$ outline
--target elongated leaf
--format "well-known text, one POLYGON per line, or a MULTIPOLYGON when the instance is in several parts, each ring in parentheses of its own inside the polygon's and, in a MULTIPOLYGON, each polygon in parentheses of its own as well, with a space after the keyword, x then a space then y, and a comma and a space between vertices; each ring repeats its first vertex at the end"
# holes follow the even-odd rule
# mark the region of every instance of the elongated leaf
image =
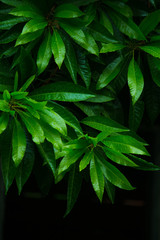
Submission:
POLYGON ((112 204, 114 203, 115 197, 115 186, 105 178, 104 177, 105 181, 105 189, 107 192, 109 198, 112 204))
POLYGON ((112 24, 109 19, 105 12, 101 9, 100 10, 100 22, 113 36, 114 31, 113 33, 113 28, 112 24))
POLYGON ((32 140, 36 143, 39 144, 43 142, 44 142, 45 137, 44 136, 44 132, 42 128, 36 119, 27 114, 28 113, 22 112, 24 113, 20 112, 19 113, 20 115, 27 128, 27 129, 32 136, 32 140))
POLYGON ((45 109, 40 112, 39 111, 40 117, 41 119, 47 123, 52 127, 61 133, 61 134, 66 135, 67 135, 67 130, 65 122, 61 116, 52 110, 48 110, 46 109, 45 111, 45 109))
POLYGON ((67 207, 66 211, 65 216, 69 214, 73 207, 78 197, 79 193, 81 189, 82 179, 82 175, 79 173, 78 168, 76 164, 75 163, 69 174, 68 184, 67 195, 67 207))
POLYGON ((32 18, 43 18, 43 16, 39 9, 37 8, 33 5, 31 5, 27 2, 25 5, 19 6, 13 9, 10 13, 12 15, 16 16, 20 16, 32 18))
POLYGON ((142 40, 146 40, 145 36, 144 35, 141 31, 140 29, 131 19, 121 15, 122 14, 114 13, 114 12, 110 10, 109 13, 110 16, 113 21, 119 30, 130 38, 133 39, 142 40))
POLYGON ((65 57, 66 49, 63 41, 60 35, 57 30, 54 30, 51 38, 51 46, 52 52, 54 56, 55 61, 59 68, 61 68, 61 66, 63 62, 65 57))
POLYGON ((14 163, 12 159, 12 126, 10 125, 8 129, 2 134, 0 138, 1 146, 0 145, 1 153, 1 161, 2 173, 5 186, 5 193, 7 193, 9 188, 11 185, 13 181, 17 170, 14 163))
POLYGON ((138 131, 137 130, 139 127, 143 116, 144 110, 144 102, 140 101, 139 102, 138 100, 134 106, 132 105, 130 106, 129 119, 129 128, 134 131, 138 131))
POLYGON ((5 44, 10 43, 18 38, 19 34, 19 32, 17 27, 18 26, 14 27, 9 31, 5 31, 2 35, 1 33, 0 40, 0 44, 5 44))
POLYGON ((114 166, 107 161, 101 156, 100 157, 96 155, 96 157, 100 163, 101 165, 101 170, 103 173, 106 179, 110 182, 117 187, 122 188, 120 189, 131 190, 135 189, 133 188, 125 176, 114 166))
POLYGON ((74 18, 79 17, 85 14, 81 11, 80 10, 79 8, 72 4, 62 4, 58 6, 55 10, 54 17, 63 18, 74 18))
POLYGON ((151 45, 147 45, 145 46, 139 47, 140 49, 146 52, 154 57, 160 58, 160 49, 159 44, 155 45, 157 44, 152 45, 150 44, 151 45))
POLYGON ((58 174, 60 174, 65 171, 68 170, 69 167, 73 164, 84 154, 85 150, 86 149, 79 149, 77 150, 73 150, 66 155, 64 157, 61 161, 58 169, 58 174))
POLYGON ((128 83, 130 91, 130 93, 132 97, 132 103, 135 104, 140 97, 140 96, 142 93, 144 86, 144 81, 142 73, 138 65, 134 59, 134 56, 130 62, 128 69, 128 83))
POLYGON ((46 140, 45 142, 38 145, 37 146, 39 151, 41 155, 44 159, 45 161, 49 166, 52 171, 54 176, 55 176, 56 172, 56 162, 54 152, 53 145, 49 143, 46 140))
POLYGON ((0 119, 0 134, 4 131, 5 131, 8 125, 9 119, 9 114, 4 112, 4 113, 1 114, 0 119))
POLYGON ((147 161, 136 156, 130 155, 129 156, 133 162, 137 165, 135 168, 140 170, 147 171, 155 171, 160 170, 160 167, 156 165, 151 162, 147 161))
POLYGON ((48 65, 52 54, 51 47, 51 35, 49 31, 48 32, 45 37, 45 38, 42 43, 38 51, 37 60, 38 74, 40 74, 45 70, 48 65))
POLYGON ((34 80, 35 79, 35 75, 32 76, 28 79, 27 80, 19 90, 21 92, 27 91, 26 90, 31 84, 34 80))
POLYGON ((16 166, 17 167, 21 162, 25 154, 27 142, 26 144, 26 138, 25 133, 19 121, 15 119, 15 124, 13 129, 12 142, 12 158, 16 166))
POLYGON ((146 17, 143 19, 139 26, 139 27, 146 37, 151 31, 153 31, 160 21, 160 10, 156 10, 158 11, 155 11, 151 13, 146 17))
POLYGON ((87 167, 87 166, 90 162, 90 161, 93 157, 93 150, 88 150, 85 154, 81 161, 80 160, 79 169, 81 171, 87 167))
POLYGON ((92 35, 85 29, 84 32, 86 40, 85 43, 81 43, 80 41, 79 45, 88 51, 89 53, 94 54, 98 56, 99 54, 99 50, 96 42, 92 35))
POLYGON ((41 35, 43 32, 43 30, 39 30, 35 32, 30 32, 19 36, 16 42, 15 46, 16 46, 20 45, 25 44, 34 40, 41 36, 41 35))
POLYGON ((149 154, 145 148, 142 143, 130 136, 124 135, 114 135, 116 136, 111 136, 106 138, 106 139, 102 141, 106 146, 116 151, 123 153, 129 153, 134 154, 145 155, 149 156, 149 154))
POLYGON ((96 90, 98 90, 105 87, 106 86, 117 76, 121 69, 122 65, 122 59, 123 58, 119 57, 117 58, 106 67, 100 76, 98 80, 96 88, 98 89, 96 90))
POLYGON ((93 187, 100 201, 102 201, 104 190, 104 180, 103 171, 102 173, 101 168, 99 163, 93 156, 90 162, 90 176, 92 184, 93 187))
POLYGON ((87 90, 83 87, 69 82, 55 82, 57 83, 49 84, 46 86, 41 87, 38 89, 34 91, 33 91, 31 96, 33 99, 40 100, 46 100, 65 101, 72 102, 83 101, 89 98, 94 97, 94 94, 87 90))
POLYGON ((64 39, 65 41, 66 52, 64 62, 75 84, 76 82, 77 84, 77 73, 78 69, 76 55, 75 56, 75 51, 70 41, 69 42, 66 38, 64 39))
POLYGON ((100 131, 102 131, 106 132, 110 134, 116 132, 124 132, 129 130, 118 123, 108 118, 100 116, 94 116, 92 117, 88 117, 82 120, 82 123, 96 129, 100 131))
POLYGON ((20 194, 24 185, 27 181, 32 171, 34 163, 35 155, 33 143, 28 137, 27 139, 27 146, 23 160, 18 167, 16 174, 16 182, 18 189, 18 193, 20 194))
POLYGON ((123 49, 123 48, 126 46, 120 43, 109 43, 107 44, 102 44, 102 49, 101 47, 100 53, 103 53, 112 52, 123 49))
POLYGON ((21 36, 22 35, 23 35, 30 32, 35 32, 39 30, 44 29, 47 25, 48 24, 46 20, 45 21, 45 17, 44 19, 32 19, 28 22, 27 22, 22 30, 21 36))
POLYGON ((6 20, 0 22, 0 30, 9 30, 10 29, 17 24, 22 22, 26 22, 27 20, 27 18, 21 17, 19 17, 15 18, 17 17, 6 20))
POLYGON ((107 157, 118 164, 126 166, 134 167, 137 166, 135 163, 123 154, 115 150, 105 147, 103 149, 107 157))
POLYGON ((148 55, 147 57, 149 66, 153 81, 155 82, 158 87, 160 87, 160 77, 159 79, 160 71, 160 59, 158 59, 152 56, 148 55))
POLYGON ((82 130, 78 120, 77 119, 71 112, 67 110, 68 109, 54 102, 50 102, 50 106, 53 107, 54 111, 58 113, 64 120, 66 123, 67 124, 78 131, 78 132, 82 133, 82 130))
POLYGON ((10 107, 8 102, 4 100, 0 100, 0 111, 7 112, 9 112, 10 111, 10 107))

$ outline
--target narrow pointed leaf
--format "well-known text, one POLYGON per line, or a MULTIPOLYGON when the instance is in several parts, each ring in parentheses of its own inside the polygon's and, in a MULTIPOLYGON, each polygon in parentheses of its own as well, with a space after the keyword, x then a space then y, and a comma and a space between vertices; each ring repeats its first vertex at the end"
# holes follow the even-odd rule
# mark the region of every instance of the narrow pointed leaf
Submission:
POLYGON ((35 32, 29 32, 25 34, 19 36, 16 42, 15 46, 16 46, 20 45, 25 44, 34 40, 41 36, 41 35, 43 32, 43 30, 39 30, 35 32))
POLYGON ((144 110, 144 102, 142 101, 137 101, 135 104, 130 106, 129 117, 129 128, 134 131, 138 131, 137 130, 139 127, 143 116, 144 110))
POLYGON ((139 47, 140 49, 146 52, 154 57, 160 58, 160 49, 159 44, 150 45, 152 44, 144 46, 139 47))
POLYGON ((26 91, 26 90, 31 84, 34 80, 35 79, 35 75, 34 75, 30 77, 23 85, 20 89, 19 91, 22 92, 26 91))
POLYGON ((93 156, 90 162, 90 176, 92 184, 93 187, 100 201, 102 201, 104 190, 104 180, 103 171, 102 173, 101 168, 99 162, 93 157, 95 156, 93 156))
POLYGON ((138 65, 134 59, 134 56, 130 62, 128 69, 128 84, 130 91, 130 92, 132 99, 133 104, 135 104, 140 97, 140 96, 142 93, 144 86, 144 81, 142 73, 138 65))
POLYGON ((123 49, 124 47, 125 49, 125 45, 124 45, 120 43, 109 43, 107 44, 102 44, 102 49, 101 47, 100 53, 105 53, 112 52, 123 49))
POLYGON ((109 198, 112 204, 114 203, 115 197, 115 186, 105 178, 105 189, 107 192, 109 198))
POLYGON ((15 119, 15 124, 13 129, 12 142, 12 158, 16 166, 17 167, 21 162, 25 154, 27 142, 26 144, 26 138, 25 133, 19 121, 15 119))
POLYGON ((79 17, 85 14, 81 11, 80 10, 79 8, 72 4, 63 4, 59 5, 58 7, 56 7, 54 15, 54 17, 63 18, 74 18, 79 17))
POLYGON ((87 167, 87 166, 90 162, 90 161, 93 157, 93 150, 88 150, 85 154, 81 161, 80 162, 79 167, 79 171, 81 171, 87 167))
POLYGON ((6 20, 0 22, 0 30, 9 30, 14 26, 19 23, 24 22, 28 21, 27 20, 27 18, 21 17, 19 17, 15 18, 17 17, 6 20))
POLYGON ((61 68, 61 66, 64 60, 66 51, 65 45, 60 35, 57 30, 54 30, 51 38, 51 47, 52 51, 55 61, 59 68, 61 68))
POLYGON ((45 37, 42 43, 41 43, 40 47, 38 51, 37 60, 38 74, 40 74, 45 70, 48 65, 52 54, 51 49, 51 35, 49 31, 48 32, 45 37))
POLYGON ((18 7, 13 9, 10 13, 12 15, 16 16, 20 16, 32 18, 43 18, 43 16, 41 12, 40 13, 39 9, 32 5, 26 4, 25 5, 19 6, 18 7))
POLYGON ((23 35, 30 32, 35 32, 39 30, 44 29, 47 25, 48 24, 46 20, 45 21, 45 17, 44 19, 32 19, 28 22, 27 22, 22 30, 21 36, 22 35, 23 35))
POLYGON ((159 79, 160 73, 160 59, 154 57, 150 55, 147 56, 147 57, 150 70, 152 77, 153 80, 158 87, 160 87, 160 77, 159 79))
POLYGON ((5 131, 8 125, 9 119, 9 114, 4 112, 4 113, 1 114, 0 119, 0 134, 4 131, 5 131))

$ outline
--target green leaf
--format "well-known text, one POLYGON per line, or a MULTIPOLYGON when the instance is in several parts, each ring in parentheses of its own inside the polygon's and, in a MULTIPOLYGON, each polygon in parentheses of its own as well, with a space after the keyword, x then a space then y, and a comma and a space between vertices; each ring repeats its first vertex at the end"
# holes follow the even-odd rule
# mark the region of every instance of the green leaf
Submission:
POLYGON ((112 43, 104 44, 103 42, 102 47, 100 51, 100 53, 104 53, 113 52, 119 50, 120 50, 126 47, 126 46, 120 43, 112 43))
POLYGON ((129 156, 133 162, 137 165, 135 168, 140 170, 147 171, 155 171, 160 170, 160 167, 156 165, 151 162, 147 161, 136 156, 130 155, 129 156))
POLYGON ((139 47, 140 49, 146 52, 154 57, 160 58, 160 48, 159 44, 153 44, 151 45, 152 44, 144 46, 139 47))
POLYGON ((25 124, 28 131, 32 136, 33 143, 34 142, 38 144, 42 143, 43 141, 44 143, 45 135, 44 137, 44 132, 42 128, 36 119, 31 116, 28 114, 24 112, 18 112, 20 116, 22 119, 22 120, 25 124))
POLYGON ((13 18, 5 20, 0 22, 0 30, 9 30, 14 26, 19 23, 24 22, 28 21, 27 20, 27 18, 21 17, 16 17, 18 18, 13 18))
POLYGON ((129 114, 129 128, 134 131, 138 131, 137 130, 139 127, 143 116, 144 110, 144 102, 140 101, 138 101, 134 104, 136 105, 132 105, 131 103, 129 114))
POLYGON ((61 134, 66 135, 67 135, 67 130, 65 122, 61 116, 52 110, 49 110, 45 109, 41 111, 39 111, 40 116, 40 120, 41 119, 47 123, 52 127, 61 133, 61 134))
POLYGON ((101 9, 100 10, 100 22, 113 36, 113 32, 114 33, 112 24, 109 19, 105 12, 101 9))
POLYGON ((56 29, 53 32, 51 39, 51 46, 52 52, 54 56, 55 61, 59 68, 60 69, 65 57, 66 49, 63 41, 60 35, 56 29))
POLYGON ((115 186, 111 183, 105 178, 105 189, 107 192, 109 198, 112 204, 114 203, 115 197, 115 186))
POLYGON ((145 36, 144 35, 141 31, 140 29, 131 19, 121 15, 122 14, 114 13, 113 11, 109 10, 109 14, 114 23, 121 32, 129 37, 129 38, 139 40, 146 40, 145 36))
POLYGON ((15 46, 16 46, 20 45, 25 44, 34 40, 41 36, 43 32, 43 30, 39 30, 35 32, 30 32, 19 36, 16 42, 15 46))
POLYGON ((77 65, 77 61, 74 49, 71 43, 70 41, 69 43, 69 41, 65 39, 65 43, 66 51, 64 62, 75 84, 77 83, 77 73, 78 69, 77 65))
POLYGON ((154 30, 160 21, 160 10, 156 10, 158 11, 155 11, 151 13, 146 17, 142 20, 139 26, 139 27, 146 37, 151 31, 153 31, 154 30))
POLYGON ((134 59, 134 57, 133 57, 129 64, 128 71, 128 85, 130 90, 131 98, 132 96, 132 101, 133 105, 135 104, 140 97, 142 93, 144 86, 144 81, 142 73, 138 65, 134 59))
POLYGON ((13 181, 17 170, 14 163, 12 159, 12 131, 11 126, 12 128, 11 124, 8 129, 1 135, 1 140, 0 138, 1 143, 1 147, 0 145, 1 151, 1 161, 2 173, 5 186, 5 193, 7 193, 9 188, 11 185, 13 181))
POLYGON ((103 0, 104 3, 112 8, 117 12, 128 18, 132 18, 133 14, 133 13, 130 7, 122 2, 118 1, 112 1, 112 2, 107 0, 103 0))
POLYGON ((88 89, 90 85, 91 81, 91 70, 89 64, 88 59, 84 52, 80 51, 77 51, 77 55, 78 67, 78 72, 83 80, 87 88, 88 89))
POLYGON ((45 137, 47 140, 49 142, 53 144, 54 148, 59 150, 60 152, 61 150, 63 145, 60 134, 59 133, 56 129, 52 128, 49 124, 43 121, 40 121, 40 125, 42 126, 44 133, 45 137))
POLYGON ((18 85, 18 71, 16 71, 14 81, 14 92, 17 91, 18 85))
POLYGON ((44 19, 32 19, 28 22, 26 23, 22 30, 21 36, 22 35, 32 32, 36 32, 36 31, 44 29, 47 25, 48 24, 46 20, 45 21, 45 17, 44 19))
POLYGON ((40 153, 43 158, 50 168, 54 176, 55 176, 56 172, 56 162, 54 152, 53 145, 49 143, 46 140, 45 142, 38 145, 37 146, 40 153))
POLYGON ((78 131, 80 133, 82 133, 82 130, 78 120, 77 119, 71 112, 67 110, 68 109, 54 102, 50 102, 49 104, 50 104, 49 106, 53 107, 53 110, 59 114, 64 120, 66 123, 67 124, 78 131))
POLYGON ((80 10, 79 8, 72 4, 63 4, 59 5, 58 7, 56 7, 54 15, 54 17, 63 18, 74 18, 79 17, 85 14, 81 11, 80 10))
POLYGON ((0 117, 0 134, 4 131, 5 131, 8 125, 9 119, 9 114, 4 112, 3 112, 0 117))
POLYGON ((88 117, 82 120, 82 123, 98 130, 101 131, 107 132, 109 134, 117 132, 122 132, 129 131, 129 130, 118 123, 108 118, 100 116, 91 116, 93 117, 88 117))
POLYGON ((49 63, 50 59, 52 55, 51 46, 51 35, 49 31, 48 32, 45 37, 43 41, 40 46, 39 50, 38 51, 37 60, 38 74, 40 74, 45 70, 49 63))
POLYGON ((75 163, 69 174, 68 184, 67 195, 67 209, 65 215, 65 216, 69 214, 75 204, 76 201, 78 197, 79 193, 81 189, 82 179, 82 175, 79 173, 78 168, 76 164, 75 163))
POLYGON ((23 92, 26 91, 26 90, 31 84, 34 80, 35 79, 35 75, 32 76, 28 79, 26 81, 23 85, 19 90, 19 92, 23 92))
POLYGON ((131 160, 123 154, 115 150, 105 147, 103 147, 103 149, 105 153, 106 156, 113 161, 118 164, 125 166, 134 167, 138 165, 136 164, 131 160))
POLYGON ((14 99, 20 100, 24 98, 28 95, 28 92, 24 92, 14 91, 16 92, 12 92, 11 95, 14 99))
POLYGON ((93 153, 94 155, 93 150, 88 150, 85 154, 84 156, 80 162, 79 167, 79 171, 81 171, 85 169, 90 162, 90 161, 94 156, 93 157, 93 153))
POLYGON ((96 42, 93 36, 85 29, 83 30, 84 32, 86 40, 85 43, 80 43, 78 44, 89 52, 89 53, 94 54, 98 56, 99 54, 99 50, 96 42))
POLYGON ((44 18, 42 14, 38 8, 37 8, 33 5, 31 5, 27 2, 25 5, 19 6, 13 9, 10 13, 12 15, 17 16, 21 16, 29 18, 44 18))
POLYGON ((135 189, 135 188, 131 186, 131 185, 125 176, 114 166, 107 161, 101 156, 100 157, 96 155, 96 159, 97 158, 101 165, 100 168, 101 166, 101 171, 102 171, 105 177, 109 182, 118 187, 122 189, 128 190, 132 190, 135 189))
POLYGON ((19 121, 15 119, 15 122, 13 130, 12 141, 12 158, 16 166, 17 167, 21 162, 25 154, 27 142, 26 144, 26 138, 25 133, 19 121))
POLYGON ((153 80, 158 87, 160 87, 160 81, 159 77, 160 73, 160 59, 158 59, 152 56, 148 55, 147 58, 150 70, 152 77, 153 80))
POLYGON ((11 97, 11 96, 8 90, 4 90, 3 95, 3 99, 8 102, 10 101, 11 97))
POLYGON ((90 162, 90 176, 92 184, 93 187, 96 193, 96 194, 101 202, 102 202, 103 195, 104 191, 104 180, 103 171, 102 173, 101 168, 99 162, 94 158, 94 154, 90 162))
POLYGON ((119 73, 122 67, 122 59, 123 58, 119 57, 117 58, 106 67, 100 76, 98 80, 96 88, 97 88, 97 90, 101 89, 107 86, 119 73))
POLYGON ((0 100, 0 111, 7 112, 11 111, 10 110, 10 107, 8 103, 9 102, 7 102, 4 100, 0 100))
POLYGON ((129 153, 134 154, 145 155, 149 156, 149 154, 148 152, 143 145, 142 142, 140 142, 134 138, 130 136, 124 135, 114 135, 116 136, 111 136, 106 138, 106 139, 102 141, 106 146, 116 151, 123 153, 129 153))
POLYGON ((83 87, 82 86, 73 84, 74 83, 67 82, 63 81, 65 82, 58 82, 44 86, 41 87, 33 91, 31 95, 30 95, 33 99, 42 101, 45 100, 64 101, 72 102, 83 101, 89 98, 94 97, 94 94, 89 91, 83 87))
POLYGON ((85 150, 85 149, 81 149, 76 150, 73 150, 71 151, 62 158, 64 159, 62 159, 58 168, 58 174, 60 174, 65 171, 68 170, 69 167, 73 164, 84 154, 85 150))
POLYGON ((33 142, 29 140, 31 139, 27 139, 27 147, 25 153, 25 154, 22 161, 18 167, 16 174, 16 182, 18 189, 19 194, 20 194, 24 185, 27 181, 32 171, 34 163, 35 155, 33 143, 33 142))

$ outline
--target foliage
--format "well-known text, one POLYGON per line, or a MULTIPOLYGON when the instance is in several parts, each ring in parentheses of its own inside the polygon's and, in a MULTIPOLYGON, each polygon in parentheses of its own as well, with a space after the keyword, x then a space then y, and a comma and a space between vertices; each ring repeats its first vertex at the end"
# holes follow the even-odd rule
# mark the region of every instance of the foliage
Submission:
MULTIPOLYGON (((54 177, 54 182, 58 184, 64 177, 68 178, 67 208, 66 215, 70 212, 76 201, 81 188, 82 181, 86 180, 86 174, 90 176, 90 181, 97 196, 101 202, 105 189, 112 203, 114 201, 115 187, 127 190, 135 189, 130 182, 118 168, 118 165, 144 170, 159 170, 159 167, 144 158, 144 156, 150 156, 146 148, 146 142, 134 133, 141 127, 143 117, 147 118, 153 124, 160 112, 160 102, 159 93, 160 81, 159 77, 160 71, 160 11, 157 1, 145 1, 141 5, 139 1, 125 0, 118 1, 102 0, 80 0, 68 1, 49 0, 45 1, 17 0, 0 0, 0 116, 1 166, 6 190, 6 194, 15 179, 20 194, 34 167, 38 164, 35 158, 38 150, 43 160, 43 165, 39 166, 42 172, 46 166, 54 177), (125 105, 120 101, 122 96, 126 96, 125 105), (129 112, 126 118, 125 112, 129 112)), ((44 174, 43 182, 47 181, 44 174)))

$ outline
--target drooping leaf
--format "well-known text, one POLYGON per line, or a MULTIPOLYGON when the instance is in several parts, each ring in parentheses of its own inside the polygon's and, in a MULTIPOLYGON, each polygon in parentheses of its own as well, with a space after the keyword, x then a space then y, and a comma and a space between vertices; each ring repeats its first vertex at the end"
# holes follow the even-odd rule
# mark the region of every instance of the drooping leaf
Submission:
POLYGON ((79 8, 72 4, 64 4, 66 3, 62 4, 57 7, 56 7, 54 15, 54 17, 63 18, 74 18, 79 17, 85 14, 79 9, 79 8))
POLYGON ((48 32, 45 37, 38 51, 37 60, 38 74, 40 74, 45 70, 49 63, 50 59, 52 55, 51 46, 51 36, 50 32, 48 32))
POLYGON ((16 174, 16 182, 18 189, 18 193, 20 194, 24 185, 27 181, 29 177, 31 174, 33 168, 35 156, 34 148, 33 143, 28 137, 27 139, 27 145, 24 157, 23 156, 23 160, 18 167, 16 174))
POLYGON ((108 118, 100 116, 94 116, 92 117, 88 117, 82 120, 82 123, 96 129, 100 131, 102 131, 106 132, 110 134, 116 132, 124 132, 129 130, 118 123, 108 118))
POLYGON ((98 80, 96 88, 98 89, 96 90, 98 90, 105 87, 117 76, 121 69, 122 65, 122 59, 123 58, 119 57, 117 58, 106 67, 100 76, 98 80))
POLYGON ((25 34, 19 36, 16 42, 15 46, 16 46, 20 45, 25 44, 34 40, 41 36, 43 32, 43 30, 39 30, 34 32, 29 32, 25 34))
POLYGON ((108 137, 102 141, 106 146, 112 149, 122 153, 129 153, 134 154, 145 155, 149 156, 149 154, 148 152, 141 142, 140 142, 134 138, 130 136, 124 135, 114 135, 116 136, 112 136, 108 137))
POLYGON ((82 179, 82 175, 79 173, 78 168, 78 167, 75 163, 71 170, 69 174, 68 184, 67 195, 67 207, 66 211, 65 216, 68 215, 74 206, 75 203, 78 197, 79 193, 81 189, 82 179))
POLYGON ((133 106, 131 103, 129 114, 129 128, 134 131, 138 131, 137 130, 139 127, 143 116, 144 110, 144 102, 142 101, 137 101, 133 106))
POLYGON ((133 105, 135 104, 140 97, 140 96, 142 93, 144 86, 144 81, 142 73, 138 65, 134 59, 134 56, 130 62, 128 69, 128 83, 129 87, 133 105))
POLYGON ((157 84, 158 87, 160 87, 160 81, 159 77, 160 71, 160 59, 154 57, 150 55, 147 56, 149 66, 153 81, 157 84))
POLYGON ((8 125, 9 119, 9 114, 4 112, 4 113, 1 114, 0 119, 0 134, 4 131, 5 131, 8 125))
POLYGON ((57 30, 54 30, 51 38, 51 46, 52 52, 54 56, 55 61, 59 68, 60 69, 65 57, 66 49, 63 41, 60 35, 57 30))
POLYGON ((24 22, 28 21, 27 20, 27 18, 21 17, 17 17, 9 19, 8 19, 0 22, 0 30, 9 30, 14 26, 19 23, 24 22))
POLYGON ((146 37, 151 31, 153 31, 160 21, 160 10, 156 10, 158 11, 155 11, 151 13, 143 19, 139 26, 139 27, 146 37))
POLYGON ((72 102, 83 101, 89 98, 94 97, 94 94, 87 90, 83 87, 79 85, 76 85, 72 83, 68 82, 60 82, 62 81, 51 84, 49 84, 33 91, 31 96, 33 99, 40 100, 46 100, 65 101, 72 102))
POLYGON ((112 24, 107 15, 101 8, 100 11, 100 22, 113 36, 114 31, 113 33, 113 28, 112 24))
POLYGON ((86 168, 88 164, 89 164, 91 159, 93 158, 93 153, 94 155, 93 150, 88 150, 85 154, 81 161, 80 162, 79 167, 79 171, 81 171, 86 168))
POLYGON ((104 190, 104 177, 102 172, 101 169, 99 162, 94 158, 94 154, 92 158, 91 157, 90 166, 90 176, 92 184, 93 187, 100 201, 102 201, 104 190))
POLYGON ((16 166, 17 167, 21 162, 25 154, 27 144, 26 139, 25 133, 20 123, 16 118, 15 121, 15 122, 13 130, 12 141, 12 158, 16 166))
POLYGON ((104 177, 105 181, 105 189, 107 192, 109 198, 112 204, 114 203, 115 197, 115 186, 105 178, 104 177))
POLYGON ((44 159, 45 161, 49 166, 52 171, 54 176, 55 176, 56 172, 56 162, 54 152, 53 145, 49 143, 46 140, 45 142, 38 145, 37 146, 39 151, 41 155, 44 159))
POLYGON ((146 52, 154 57, 160 58, 160 49, 159 44, 150 44, 148 45, 139 47, 140 49, 146 52))

